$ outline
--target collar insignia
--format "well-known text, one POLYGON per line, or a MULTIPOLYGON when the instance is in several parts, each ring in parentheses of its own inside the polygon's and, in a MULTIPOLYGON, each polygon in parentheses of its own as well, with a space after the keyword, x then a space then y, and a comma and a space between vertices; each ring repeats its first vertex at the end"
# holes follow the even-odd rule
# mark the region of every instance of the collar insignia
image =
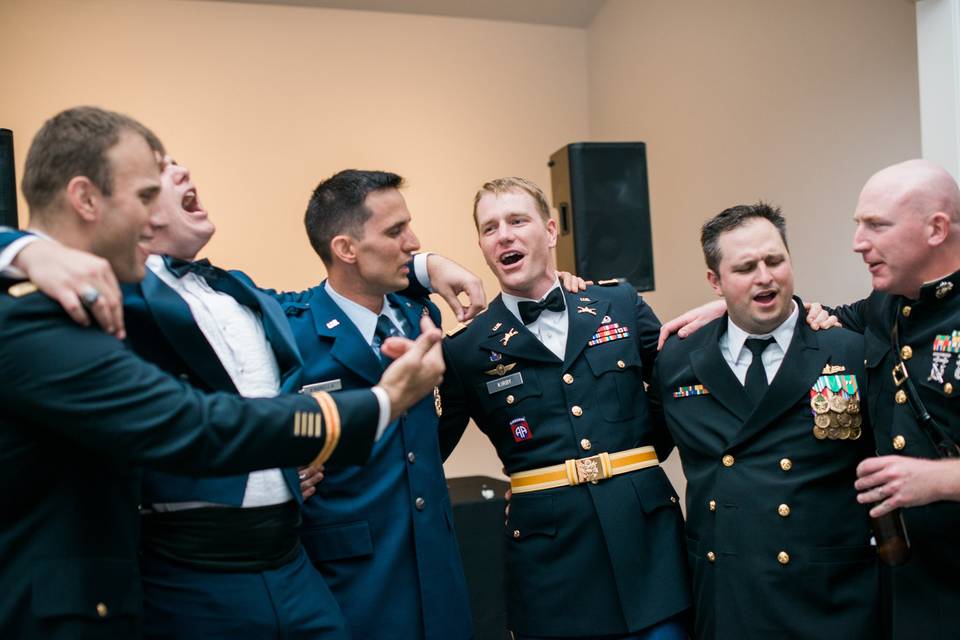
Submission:
POLYGON ((841 372, 845 371, 845 366, 841 365, 834 365, 826 364, 823 369, 821 375, 832 375, 841 372))
POLYGON ((953 283, 945 280, 940 282, 937 286, 935 292, 936 297, 940 299, 944 298, 954 287, 953 283))
POLYGON ((502 336, 501 340, 502 346, 506 347, 511 339, 515 336, 518 335, 518 331, 513 328, 510 328, 507 333, 502 336))
POLYGON ((338 320, 337 319, 333 319, 329 321, 325 325, 327 329, 332 329, 336 327, 340 324, 338 320))
POLYGON ((502 326, 502 322, 498 322, 491 328, 491 332, 495 332, 499 330, 502 326))
POLYGON ((592 314, 590 315, 596 316, 597 314, 596 310, 587 306, 578 306, 577 310, 578 314, 587 313, 592 314))

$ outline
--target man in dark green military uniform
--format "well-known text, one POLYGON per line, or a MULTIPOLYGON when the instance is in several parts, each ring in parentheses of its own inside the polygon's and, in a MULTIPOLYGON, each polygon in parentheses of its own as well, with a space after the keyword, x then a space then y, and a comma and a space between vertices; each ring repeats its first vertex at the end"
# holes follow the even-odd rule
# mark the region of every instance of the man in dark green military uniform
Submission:
POLYGON ((472 417, 494 445, 511 481, 513 496, 506 528, 508 622, 519 639, 563 638, 673 640, 687 637, 676 617, 690 606, 683 552, 682 519, 677 496, 657 461, 656 445, 669 449, 663 437, 651 428, 644 385, 656 355, 659 320, 632 288, 614 281, 573 294, 562 291, 550 255, 558 231, 540 188, 523 179, 508 178, 488 182, 477 194, 474 210, 481 250, 503 291, 470 326, 444 342, 447 369, 438 404, 443 454, 449 454, 472 417))
POLYGON ((892 598, 891 627, 894 639, 957 637, 957 614, 960 609, 960 556, 956 549, 960 525, 960 464, 956 445, 960 440, 960 240, 960 192, 955 181, 943 168, 920 159, 891 166, 873 175, 862 190, 855 213, 854 250, 861 254, 871 273, 874 291, 867 299, 835 310, 843 324, 865 334, 870 412, 876 433, 878 456, 861 463, 857 485, 862 503, 875 505, 870 513, 877 516, 901 507, 912 546, 910 562, 890 570, 892 598), (925 412, 933 423, 921 419, 925 412))
MULTIPOLYGON (((379 389, 250 400, 227 394, 203 395, 137 358, 112 336, 76 325, 57 303, 36 292, 31 282, 0 281, 0 444, 0 582, 5 588, 0 604, 0 636, 22 638, 135 638, 140 634, 140 591, 137 567, 139 464, 177 473, 236 473, 264 467, 300 465, 312 461, 362 464, 370 451, 378 418, 385 406, 395 416, 433 387, 442 368, 438 346, 427 352, 435 333, 415 345, 384 374, 379 389)), ((69 247, 93 252, 107 260, 120 281, 134 281, 143 276, 146 251, 142 245, 165 221, 155 202, 161 184, 154 152, 161 147, 154 135, 131 118, 98 109, 81 108, 65 111, 47 122, 35 138, 27 157, 23 188, 31 209, 31 226, 69 247)), ((96 305, 97 291, 84 295, 87 305, 96 305)))
POLYGON ((862 336, 841 328, 815 333, 801 318, 802 303, 794 296, 793 275, 784 219, 778 210, 761 203, 729 208, 703 225, 702 242, 710 284, 726 301, 728 313, 685 340, 670 338, 657 359, 651 393, 655 408, 660 405, 678 448, 687 480, 687 553, 693 577, 695 635, 698 639, 835 638, 876 638, 879 586, 867 509, 857 503, 854 485, 857 464, 873 452, 871 433, 865 433, 860 402, 864 377, 862 336))

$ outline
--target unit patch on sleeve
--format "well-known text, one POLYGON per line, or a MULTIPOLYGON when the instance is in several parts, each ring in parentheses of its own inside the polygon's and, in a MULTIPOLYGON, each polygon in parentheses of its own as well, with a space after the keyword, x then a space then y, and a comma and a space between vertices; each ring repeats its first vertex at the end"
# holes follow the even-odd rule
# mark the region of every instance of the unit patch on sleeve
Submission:
POLYGON ((509 424, 511 432, 516 442, 521 442, 532 438, 532 432, 524 416, 511 420, 509 424))

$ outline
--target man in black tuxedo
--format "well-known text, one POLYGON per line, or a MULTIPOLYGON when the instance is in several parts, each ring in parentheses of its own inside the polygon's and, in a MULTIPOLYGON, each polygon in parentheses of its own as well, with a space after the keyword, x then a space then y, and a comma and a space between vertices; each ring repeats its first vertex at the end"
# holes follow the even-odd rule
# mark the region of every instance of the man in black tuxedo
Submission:
POLYGON ((702 242, 711 287, 726 300, 728 313, 685 340, 670 338, 656 361, 651 393, 678 447, 687 481, 687 542, 693 585, 696 638, 877 638, 877 565, 866 508, 857 503, 854 485, 857 464, 872 452, 872 437, 866 430, 862 337, 842 328, 814 333, 800 317, 801 301, 793 296, 792 264, 785 237, 785 222, 778 209, 762 203, 727 209, 703 225, 702 242))

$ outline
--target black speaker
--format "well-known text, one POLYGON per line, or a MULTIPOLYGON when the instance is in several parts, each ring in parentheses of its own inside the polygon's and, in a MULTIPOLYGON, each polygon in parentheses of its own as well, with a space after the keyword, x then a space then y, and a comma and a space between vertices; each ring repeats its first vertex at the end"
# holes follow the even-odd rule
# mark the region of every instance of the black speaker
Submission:
POLYGON ((462 559, 472 611, 476 640, 510 640, 506 613, 504 554, 504 493, 510 487, 508 482, 484 476, 449 478, 447 483, 453 508, 454 522, 462 559))
POLYGON ((645 143, 640 142, 615 143, 576 143, 567 145, 550 156, 553 203, 559 213, 559 234, 556 254, 558 268, 592 280, 623 278, 640 291, 654 290, 654 270, 645 143))
POLYGON ((17 198, 14 159, 13 134, 12 130, 0 128, 0 226, 18 228, 17 198))

